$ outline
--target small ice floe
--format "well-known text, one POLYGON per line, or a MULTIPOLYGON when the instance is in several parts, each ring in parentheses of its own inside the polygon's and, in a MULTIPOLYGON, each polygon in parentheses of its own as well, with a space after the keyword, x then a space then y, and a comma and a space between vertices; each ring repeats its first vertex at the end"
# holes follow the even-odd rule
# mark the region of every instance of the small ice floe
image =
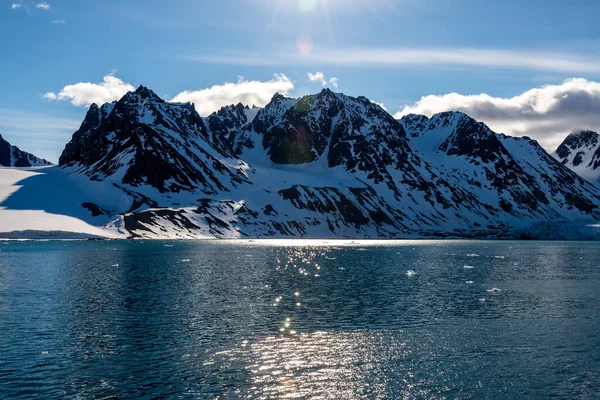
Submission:
POLYGON ((117 263, 113 264, 112 263, 111 267, 119 267, 119 264, 117 263))
POLYGON ((480 298, 479 300, 480 302, 484 302, 487 300, 484 298, 480 298))
POLYGON ((471 281, 466 281, 466 284, 472 284, 475 282, 471 281))
POLYGON ((412 276, 416 275, 415 271, 411 270, 408 270, 406 274, 409 277, 414 277, 412 276))
POLYGON ((478 257, 481 255, 473 253, 472 254, 468 254, 465 256, 470 257, 478 257))
POLYGON ((334 260, 337 258, 333 257, 330 257, 326 256, 326 259, 330 260, 334 260))
POLYGON ((499 259, 503 259, 506 257, 502 256, 494 256, 494 258, 499 259))
POLYGON ((174 245, 169 244, 165 244, 164 247, 174 247, 174 245))
POLYGON ((490 293, 500 293, 501 291, 501 289, 495 288, 491 288, 493 289, 488 289, 487 292, 490 293))
POLYGON ((189 259, 183 259, 179 262, 186 263, 192 261, 189 259))
POLYGON ((464 265, 464 269, 472 269, 475 267, 468 265, 464 265))
POLYGON ((47 351, 42 351, 41 355, 42 354, 43 355, 47 355, 50 353, 47 351))

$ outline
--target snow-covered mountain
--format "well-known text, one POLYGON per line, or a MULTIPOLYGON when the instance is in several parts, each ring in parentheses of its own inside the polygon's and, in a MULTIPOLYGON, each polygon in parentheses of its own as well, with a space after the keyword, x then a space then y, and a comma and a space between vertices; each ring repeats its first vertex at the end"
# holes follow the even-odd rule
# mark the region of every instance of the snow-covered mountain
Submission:
POLYGON ((30 184, 0 203, 0 208, 24 202, 18 195, 35 184, 66 187, 73 194, 63 201, 57 197, 55 206, 38 206, 56 215, 68 210, 93 228, 88 231, 96 235, 99 226, 110 236, 162 238, 249 237, 306 237, 325 238, 514 237, 532 231, 529 227, 568 222, 574 225, 600 219, 598 190, 547 154, 534 140, 497 135, 486 126, 461 113, 442 113, 431 118, 409 115, 398 121, 365 97, 352 97, 327 90, 295 100, 277 94, 262 110, 239 105, 226 106, 203 120, 191 104, 167 103, 143 86, 114 103, 92 107, 60 158, 60 167, 52 168, 30 184))
POLYGON ((561 163, 589 181, 598 185, 600 184, 600 135, 592 131, 579 131, 570 134, 557 149, 554 155, 561 163))
POLYGON ((12 145, 0 135, 0 166, 7 167, 21 167, 44 166, 52 165, 51 163, 44 159, 39 158, 29 153, 22 151, 17 147, 12 145))
POLYGON ((400 121, 409 133, 411 148, 430 162, 454 184, 461 186, 495 209, 488 208, 493 214, 501 211, 510 215, 510 220, 532 217, 545 220, 552 220, 566 216, 577 220, 580 213, 594 212, 598 207, 597 190, 583 179, 562 166, 545 151, 536 141, 526 137, 518 138, 494 133, 485 125, 460 112, 446 112, 434 115, 430 120, 423 116, 407 115, 400 121))
POLYGON ((59 160, 59 165, 89 176, 93 180, 101 181, 107 179, 119 185, 128 185, 136 188, 151 187, 162 193, 170 193, 198 191, 208 195, 216 195, 244 182, 248 182, 243 170, 245 164, 231 153, 228 146, 218 138, 214 140, 210 136, 202 119, 191 104, 167 103, 142 85, 134 92, 130 92, 117 102, 99 106, 92 104, 80 128, 67 145, 59 160))
POLYGON ((260 109, 256 107, 251 108, 240 103, 236 105, 225 106, 205 119, 205 123, 211 135, 211 144, 216 145, 220 143, 225 143, 233 152, 234 140, 241 130, 253 121, 260 109))

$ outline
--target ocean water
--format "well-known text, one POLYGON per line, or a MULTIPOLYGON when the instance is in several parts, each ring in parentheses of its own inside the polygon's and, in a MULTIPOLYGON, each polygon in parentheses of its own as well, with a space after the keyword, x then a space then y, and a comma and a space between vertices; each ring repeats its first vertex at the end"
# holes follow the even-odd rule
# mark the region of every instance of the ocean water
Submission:
POLYGON ((553 398, 600 399, 600 244, 580 242, 399 241, 388 242, 308 241, 105 242, 0 242, 0 398, 277 398, 366 399, 393 398, 553 398))

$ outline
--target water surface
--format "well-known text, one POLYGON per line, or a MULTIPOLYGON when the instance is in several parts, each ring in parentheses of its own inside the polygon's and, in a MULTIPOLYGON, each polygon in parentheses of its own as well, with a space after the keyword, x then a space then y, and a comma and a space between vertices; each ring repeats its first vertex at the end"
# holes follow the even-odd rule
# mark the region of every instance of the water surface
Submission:
POLYGON ((349 242, 337 241, 173 242, 0 242, 0 398, 156 398, 450 398, 600 398, 600 245, 595 243, 442 241, 349 242))

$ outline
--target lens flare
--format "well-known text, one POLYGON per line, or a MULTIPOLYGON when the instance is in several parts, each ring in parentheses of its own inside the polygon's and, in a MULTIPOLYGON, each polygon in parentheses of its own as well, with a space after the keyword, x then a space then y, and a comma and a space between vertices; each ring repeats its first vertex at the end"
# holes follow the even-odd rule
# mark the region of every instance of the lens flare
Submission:
POLYGON ((298 52, 302 55, 306 55, 310 54, 313 48, 313 42, 311 38, 309 37, 301 37, 297 40, 297 44, 296 42, 298 52))

